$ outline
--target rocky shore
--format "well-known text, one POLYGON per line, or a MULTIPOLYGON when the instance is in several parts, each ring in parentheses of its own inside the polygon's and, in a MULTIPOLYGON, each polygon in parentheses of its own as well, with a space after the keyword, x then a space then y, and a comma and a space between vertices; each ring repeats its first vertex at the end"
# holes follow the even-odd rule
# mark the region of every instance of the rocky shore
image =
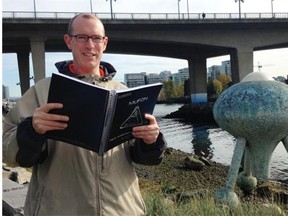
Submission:
MULTIPOLYGON (((225 185, 229 167, 224 165, 207 160, 204 158, 200 158, 190 153, 183 152, 176 149, 168 148, 165 153, 165 156, 161 164, 157 166, 146 166, 134 164, 135 170, 139 178, 140 186, 142 189, 155 190, 160 193, 169 194, 170 196, 179 197, 179 193, 183 197, 184 193, 188 196, 201 192, 206 191, 213 196, 216 191, 225 185)), ((272 200, 277 203, 283 203, 282 211, 288 214, 288 182, 282 182, 269 180, 258 180, 257 188, 250 194, 244 194, 236 185, 234 190, 238 196, 241 202, 252 202, 256 205, 261 205, 265 203, 271 203, 272 200)), ((27 185, 31 176, 31 173, 23 168, 11 168, 3 166, 2 171, 2 177, 11 179, 17 183, 27 185)))
POLYGON ((194 104, 188 103, 190 104, 185 104, 176 111, 169 114, 164 117, 165 118, 176 118, 186 122, 198 124, 216 124, 216 123, 213 116, 213 107, 214 103, 212 102, 208 102, 206 103, 202 103, 194 104))
MULTIPOLYGON (((200 159, 197 156, 174 149, 168 148, 165 154, 165 156, 161 164, 157 166, 144 166, 135 164, 135 169, 139 177, 141 187, 145 188, 149 187, 160 190, 164 193, 168 191, 177 197, 180 194, 193 194, 203 190, 208 191, 212 196, 219 189, 225 186, 227 174, 229 167, 221 164, 206 160, 204 160, 204 165, 199 170, 199 166, 189 167, 186 162, 188 158, 200 159)), ((271 199, 278 203, 279 202, 287 206, 287 208, 283 210, 288 213, 288 182, 282 182, 270 180, 260 180, 259 178, 257 188, 249 194, 244 194, 236 185, 234 190, 241 202, 252 202, 258 205, 271 202, 271 199)))

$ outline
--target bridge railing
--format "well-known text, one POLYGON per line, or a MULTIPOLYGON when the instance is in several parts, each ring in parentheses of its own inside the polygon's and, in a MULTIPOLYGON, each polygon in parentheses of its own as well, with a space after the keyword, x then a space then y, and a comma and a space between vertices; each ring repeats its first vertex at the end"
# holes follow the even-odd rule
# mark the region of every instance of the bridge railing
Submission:
MULTIPOLYGON (((126 19, 133 20, 133 19, 137 20, 141 19, 146 20, 159 20, 192 19, 240 19, 238 18, 245 19, 288 19, 288 13, 242 13, 239 18, 239 13, 189 13, 132 13, 97 13, 96 11, 95 15, 102 19, 126 19)), ((38 12, 8 11, 2 11, 2 18, 7 19, 27 18, 36 19, 70 19, 80 12, 38 12)))

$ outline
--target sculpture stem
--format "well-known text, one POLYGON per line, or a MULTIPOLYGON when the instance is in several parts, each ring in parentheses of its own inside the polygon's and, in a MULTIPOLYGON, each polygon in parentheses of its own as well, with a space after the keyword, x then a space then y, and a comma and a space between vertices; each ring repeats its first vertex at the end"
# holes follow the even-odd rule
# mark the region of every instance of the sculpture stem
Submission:
POLYGON ((243 170, 246 176, 252 176, 251 162, 250 159, 250 151, 248 147, 247 148, 247 144, 245 150, 244 166, 244 170, 243 170))
POLYGON ((265 141, 261 141, 263 142, 254 142, 253 145, 249 146, 249 156, 252 172, 255 177, 258 178, 268 179, 270 176, 270 167, 272 155, 274 150, 277 145, 277 143, 273 143, 269 142, 265 143, 265 141))
POLYGON ((237 178, 242 159, 246 144, 246 139, 242 137, 238 137, 237 140, 232 159, 230 168, 229 169, 227 178, 226 187, 229 191, 233 190, 236 183, 237 178))

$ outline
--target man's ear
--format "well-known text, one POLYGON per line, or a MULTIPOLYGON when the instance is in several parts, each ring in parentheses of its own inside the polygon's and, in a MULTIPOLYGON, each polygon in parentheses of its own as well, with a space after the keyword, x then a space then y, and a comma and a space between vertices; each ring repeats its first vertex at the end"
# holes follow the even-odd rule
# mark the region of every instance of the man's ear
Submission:
POLYGON ((107 47, 108 42, 109 40, 107 36, 106 36, 103 43, 104 43, 104 47, 103 51, 105 51, 107 47))
POLYGON ((71 50, 71 37, 67 34, 64 35, 64 40, 66 44, 66 46, 69 47, 67 48, 71 50))

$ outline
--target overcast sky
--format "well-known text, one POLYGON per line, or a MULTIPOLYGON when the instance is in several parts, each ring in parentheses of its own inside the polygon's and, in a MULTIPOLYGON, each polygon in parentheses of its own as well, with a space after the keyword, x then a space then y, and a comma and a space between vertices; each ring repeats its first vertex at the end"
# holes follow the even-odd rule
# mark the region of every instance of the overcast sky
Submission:
MULTIPOLYGON (((91 2, 92 6, 93 12, 110 12, 110 0, 38 0, 2 0, 3 4, 3 10, 7 10, 34 11, 34 1, 36 6, 36 11, 75 12, 91 11, 91 2)), ((124 12, 137 13, 178 13, 178 0, 112 0, 113 11, 116 13, 124 12)), ((190 13, 199 13, 203 12, 208 13, 230 13, 239 11, 239 3, 234 0, 180 0, 179 3, 181 13, 187 12, 187 1, 188 3, 190 13)), ((241 2, 241 12, 245 13, 250 12, 271 12, 272 9, 271 4, 271 0, 244 0, 244 3, 241 2)), ((287 12, 288 6, 288 0, 273 0, 273 8, 274 12, 287 12)))
MULTIPOLYGON (((110 0, 18 0, 2 0, 2 11, 34 11, 34 5, 37 12, 89 12, 91 11, 99 13, 110 13, 110 0)), ((187 62, 186 60, 157 57, 150 57, 127 55, 105 54, 102 59, 113 64, 118 72, 115 80, 123 81, 125 73, 137 72, 158 73, 164 70, 168 70, 175 74, 179 69, 187 67, 187 62)), ((112 0, 113 13, 178 13, 178 0, 112 0)), ((255 71, 258 71, 257 64, 262 65, 261 71, 272 76, 283 76, 287 77, 288 73, 288 48, 254 52, 254 59, 255 71)), ((203 13, 239 13, 239 3, 234 0, 180 0, 179 5, 180 13, 203 13), (187 4, 189 6, 187 11, 187 4)), ((10 96, 20 96, 20 86, 15 84, 19 81, 18 69, 17 65, 16 54, 3 54, 2 63, 2 84, 9 86, 10 96)), ((283 12, 288 14, 288 0, 254 0, 244 0, 244 3, 241 2, 241 13, 271 13, 272 9, 271 3, 273 3, 273 12, 278 13, 283 12)), ((72 59, 71 53, 46 53, 46 75, 50 75, 53 72, 55 72, 54 63, 58 61, 72 59)), ((228 60, 228 56, 223 57, 218 57, 208 60, 207 66, 218 65, 224 60, 228 60)))

